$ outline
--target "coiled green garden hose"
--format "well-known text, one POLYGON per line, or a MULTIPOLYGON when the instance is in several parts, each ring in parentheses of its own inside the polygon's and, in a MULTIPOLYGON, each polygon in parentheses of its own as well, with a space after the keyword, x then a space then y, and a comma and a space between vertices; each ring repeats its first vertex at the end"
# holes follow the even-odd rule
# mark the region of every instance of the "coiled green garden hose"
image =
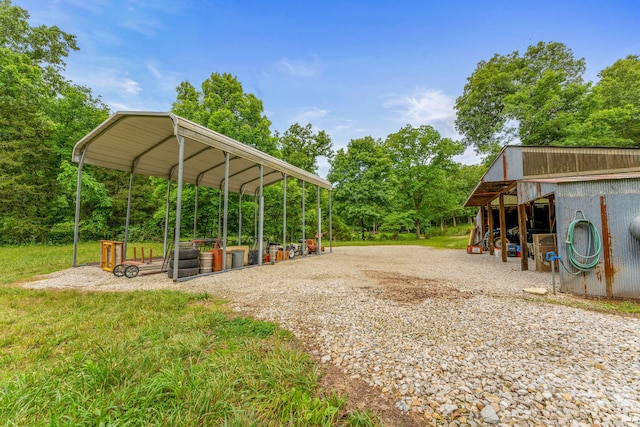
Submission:
POLYGON ((575 274, 588 271, 596 267, 599 262, 602 246, 601 240, 597 229, 594 224, 585 217, 582 211, 577 210, 573 220, 569 225, 567 232, 567 248, 569 261, 574 268, 578 270, 575 274), (576 249, 575 242, 575 231, 576 227, 586 227, 587 227, 588 238, 586 248, 587 254, 582 254, 576 249), (578 213, 582 214, 582 219, 577 218, 578 213))

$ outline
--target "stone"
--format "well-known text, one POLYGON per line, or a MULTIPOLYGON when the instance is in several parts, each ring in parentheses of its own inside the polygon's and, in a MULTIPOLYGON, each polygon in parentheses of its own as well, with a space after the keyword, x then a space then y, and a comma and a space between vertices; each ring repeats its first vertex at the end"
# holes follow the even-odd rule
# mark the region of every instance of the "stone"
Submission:
POLYGON ((400 400, 396 402, 395 406, 403 412, 407 412, 409 410, 409 406, 406 404, 404 400, 400 400))
POLYGON ((548 294, 548 290, 544 288, 526 288, 522 290, 524 291, 523 292, 531 294, 540 296, 544 296, 548 294))
POLYGON ((481 416, 483 421, 488 424, 497 424, 501 421, 495 411, 491 405, 488 405, 484 407, 480 413, 480 417, 481 416))

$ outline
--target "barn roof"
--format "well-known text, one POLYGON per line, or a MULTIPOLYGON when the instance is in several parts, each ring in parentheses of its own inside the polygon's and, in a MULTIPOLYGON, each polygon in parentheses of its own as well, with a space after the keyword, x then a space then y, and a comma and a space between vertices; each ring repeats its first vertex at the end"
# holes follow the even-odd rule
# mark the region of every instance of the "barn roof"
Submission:
POLYGON ((632 148, 573 147, 505 146, 489 168, 466 201, 465 206, 482 206, 492 201, 501 194, 516 194, 517 181, 529 181, 544 182, 550 180, 570 179, 574 181, 595 179, 594 177, 601 179, 612 179, 624 175, 640 172, 640 149, 632 148))

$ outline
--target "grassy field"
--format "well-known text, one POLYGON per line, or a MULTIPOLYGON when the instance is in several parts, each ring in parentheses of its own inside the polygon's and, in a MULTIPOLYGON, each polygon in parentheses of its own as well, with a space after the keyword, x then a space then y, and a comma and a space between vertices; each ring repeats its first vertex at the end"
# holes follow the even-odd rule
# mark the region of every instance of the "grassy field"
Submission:
MULTIPOLYGON (((0 285, 11 283, 41 274, 45 274, 71 267, 73 259, 73 245, 31 245, 28 246, 0 247, 0 285)), ((90 243, 80 243, 78 247, 77 260, 78 264, 100 262, 100 242, 94 242, 90 243)), ((162 256, 162 243, 156 243, 129 243, 127 250, 127 259, 133 259, 133 249, 137 247, 137 254, 140 258, 142 246, 145 250, 145 256, 149 256, 149 248, 153 251, 154 259, 162 256)))
POLYGON ((248 426, 290 425, 294 426, 323 425, 377 426, 376 418, 365 411, 345 412, 346 398, 333 394, 322 395, 317 386, 318 374, 315 362, 297 348, 290 334, 272 324, 229 315, 220 302, 204 294, 189 294, 165 291, 120 293, 83 293, 71 291, 37 291, 0 286, 0 396, 0 426, 146 425, 179 426, 210 425, 248 426))

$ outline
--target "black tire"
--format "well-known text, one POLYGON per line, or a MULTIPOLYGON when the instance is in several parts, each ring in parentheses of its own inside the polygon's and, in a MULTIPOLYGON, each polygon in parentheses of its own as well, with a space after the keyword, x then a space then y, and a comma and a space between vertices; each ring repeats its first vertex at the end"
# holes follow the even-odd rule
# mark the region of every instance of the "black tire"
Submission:
MULTIPOLYGON (((198 275, 199 271, 199 270, 198 266, 193 268, 182 268, 184 269, 179 268, 178 271, 178 278, 188 277, 198 275)), ((173 278, 173 269, 169 268, 167 272, 169 278, 173 278)))
POLYGON ((121 277, 125 275, 125 271, 128 266, 124 264, 119 264, 115 266, 113 270, 113 274, 117 277, 121 277))
POLYGON ((130 265, 125 269, 124 273, 127 278, 132 278, 137 276, 139 272, 139 267, 135 265, 130 265))
MULTIPOLYGON (((178 262, 178 268, 181 269, 197 267, 199 267, 199 260, 198 258, 194 258, 192 259, 180 259, 178 262)), ((169 268, 174 268, 174 259, 171 259, 169 263, 169 268)))
MULTIPOLYGON (((179 258, 182 262, 182 260, 193 259, 198 259, 200 251, 197 249, 181 249, 179 252, 179 258)), ((172 259, 174 258, 174 250, 170 251, 169 258, 172 259)))

